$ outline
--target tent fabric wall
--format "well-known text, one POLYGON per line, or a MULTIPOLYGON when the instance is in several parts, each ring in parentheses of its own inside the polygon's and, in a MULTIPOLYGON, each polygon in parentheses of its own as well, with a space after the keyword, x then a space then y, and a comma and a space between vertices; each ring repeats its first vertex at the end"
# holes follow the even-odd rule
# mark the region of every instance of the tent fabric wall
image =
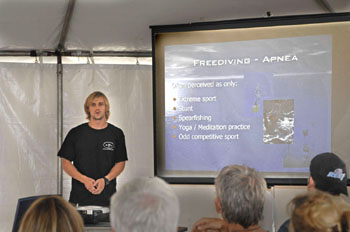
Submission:
POLYGON ((15 211, 18 198, 36 195, 57 193, 57 159, 55 155, 57 148, 57 96, 56 65, 32 64, 0 64, 0 112, 2 116, 0 123, 0 176, 1 180, 0 197, 0 222, 1 226, 0 231, 11 231, 15 211))
MULTIPOLYGON (((56 65, 38 64, 0 64, 0 109, 3 119, 0 123, 0 160, 1 182, 3 186, 0 190, 0 222, 1 226, 0 231, 7 231, 11 230, 18 198, 36 195, 51 194, 57 194, 57 86, 56 65)), ((83 108, 86 97, 95 90, 99 90, 105 93, 111 102, 111 115, 109 121, 124 130, 129 158, 126 168, 119 180, 119 186, 128 179, 140 176, 153 176, 153 145, 152 92, 152 83, 151 66, 133 65, 64 65, 63 86, 63 136, 67 134, 70 128, 87 121, 83 108)), ((70 178, 64 174, 64 181, 63 196, 68 199, 70 188, 70 178)))

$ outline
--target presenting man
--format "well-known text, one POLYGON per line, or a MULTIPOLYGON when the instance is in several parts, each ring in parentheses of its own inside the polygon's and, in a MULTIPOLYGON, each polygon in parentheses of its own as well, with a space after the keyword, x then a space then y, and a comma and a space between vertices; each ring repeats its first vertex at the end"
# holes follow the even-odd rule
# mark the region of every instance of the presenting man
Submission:
POLYGON ((107 97, 101 92, 96 91, 90 94, 85 101, 84 108, 87 118, 89 122, 80 125, 70 130, 63 143, 58 153, 62 160, 62 166, 65 172, 72 177, 72 187, 69 200, 73 204, 81 206, 87 205, 108 206, 110 198, 116 191, 116 177, 123 171, 127 157, 124 134, 122 130, 107 122, 110 114, 110 106, 107 97))

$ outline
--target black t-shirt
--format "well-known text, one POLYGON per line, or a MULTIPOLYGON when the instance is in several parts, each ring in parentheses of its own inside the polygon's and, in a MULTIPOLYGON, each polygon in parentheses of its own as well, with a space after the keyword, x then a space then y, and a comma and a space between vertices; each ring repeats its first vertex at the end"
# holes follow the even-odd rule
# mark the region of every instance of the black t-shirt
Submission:
MULTIPOLYGON (((63 143, 58 153, 58 156, 70 160, 80 173, 96 180, 103 177, 108 174, 114 165, 119 162, 126 161, 127 157, 124 134, 122 130, 109 123, 106 128, 99 130, 94 129, 89 126, 88 123, 84 123, 70 130, 63 143)), ((111 180, 110 184, 98 195, 91 194, 85 187, 84 184, 72 178, 72 188, 69 201, 75 204, 84 205, 88 205, 109 206, 110 197, 116 192, 116 179, 111 180)))

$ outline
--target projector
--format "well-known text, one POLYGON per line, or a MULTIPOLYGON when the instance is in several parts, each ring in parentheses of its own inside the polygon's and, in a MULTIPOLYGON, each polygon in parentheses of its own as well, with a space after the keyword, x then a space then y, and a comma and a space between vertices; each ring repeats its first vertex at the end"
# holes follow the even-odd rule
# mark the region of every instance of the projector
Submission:
POLYGON ((109 221, 109 213, 110 211, 108 207, 94 206, 80 206, 75 208, 77 209, 77 210, 83 218, 84 224, 97 224, 100 222, 104 222, 109 221))

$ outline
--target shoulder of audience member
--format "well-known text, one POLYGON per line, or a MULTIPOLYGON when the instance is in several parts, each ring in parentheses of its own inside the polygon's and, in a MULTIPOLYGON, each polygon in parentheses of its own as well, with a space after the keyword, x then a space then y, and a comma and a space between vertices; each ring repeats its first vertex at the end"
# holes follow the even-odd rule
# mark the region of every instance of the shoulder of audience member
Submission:
POLYGON ((278 230, 278 232, 288 232, 289 230, 290 219, 287 219, 280 227, 278 230))

